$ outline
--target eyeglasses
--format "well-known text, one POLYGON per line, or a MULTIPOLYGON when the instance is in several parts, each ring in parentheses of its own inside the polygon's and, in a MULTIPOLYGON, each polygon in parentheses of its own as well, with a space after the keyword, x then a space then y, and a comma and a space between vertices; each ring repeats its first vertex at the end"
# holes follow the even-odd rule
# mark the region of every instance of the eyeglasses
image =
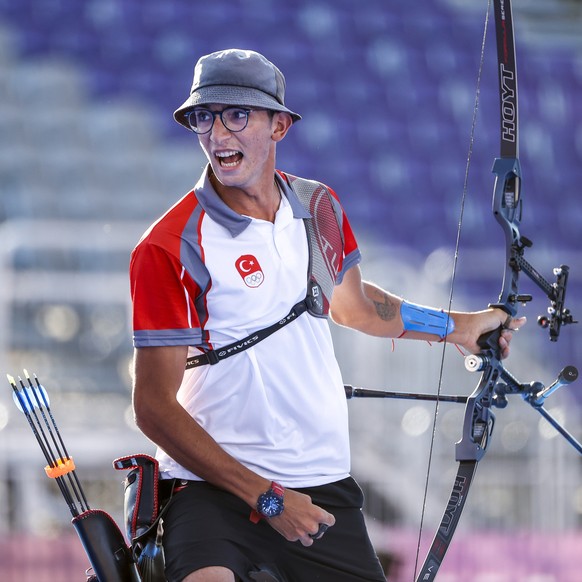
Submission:
POLYGON ((219 116, 224 127, 231 132, 239 132, 245 129, 248 123, 249 114, 253 111, 261 111, 265 109, 249 109, 238 107, 228 107, 220 111, 213 111, 201 108, 190 111, 186 116, 189 128, 194 132, 198 134, 205 134, 211 131, 217 116, 219 116))

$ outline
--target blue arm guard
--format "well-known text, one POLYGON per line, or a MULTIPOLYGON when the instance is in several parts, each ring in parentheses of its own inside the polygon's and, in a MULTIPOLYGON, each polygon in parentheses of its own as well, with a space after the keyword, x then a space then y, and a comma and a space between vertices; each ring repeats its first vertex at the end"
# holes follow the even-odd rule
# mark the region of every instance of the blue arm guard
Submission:
POLYGON ((400 310, 400 314, 403 322, 404 332, 409 331, 415 331, 422 332, 439 336, 441 340, 453 332, 455 328, 455 324, 453 319, 449 314, 442 311, 410 303, 406 301, 402 301, 400 310))

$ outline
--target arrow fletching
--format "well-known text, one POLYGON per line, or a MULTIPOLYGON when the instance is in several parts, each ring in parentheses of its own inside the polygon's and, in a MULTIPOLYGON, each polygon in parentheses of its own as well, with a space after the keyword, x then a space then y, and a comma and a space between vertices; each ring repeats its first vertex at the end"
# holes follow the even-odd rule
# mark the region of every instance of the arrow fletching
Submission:
POLYGON ((47 407, 50 399, 46 390, 42 385, 38 386, 18 388, 12 377, 8 377, 13 389, 13 400, 19 411, 25 414, 32 412, 34 408, 39 408, 44 402, 47 407))

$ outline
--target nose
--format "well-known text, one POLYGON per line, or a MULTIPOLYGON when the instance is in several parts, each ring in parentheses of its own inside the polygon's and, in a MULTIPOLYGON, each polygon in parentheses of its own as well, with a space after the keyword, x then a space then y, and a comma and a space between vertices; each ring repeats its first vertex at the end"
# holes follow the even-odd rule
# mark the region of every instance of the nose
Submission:
POLYGON ((226 128, 221 119, 220 115, 215 114, 214 121, 210 133, 210 138, 212 142, 218 142, 222 140, 226 137, 230 136, 231 132, 226 128))

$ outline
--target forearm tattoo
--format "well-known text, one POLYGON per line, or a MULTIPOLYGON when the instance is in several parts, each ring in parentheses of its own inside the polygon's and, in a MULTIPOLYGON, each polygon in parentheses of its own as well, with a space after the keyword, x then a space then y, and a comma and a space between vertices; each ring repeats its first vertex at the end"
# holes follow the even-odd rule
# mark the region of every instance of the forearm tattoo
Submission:
POLYGON ((389 295, 379 289, 374 291, 374 296, 372 299, 378 316, 384 321, 389 321, 394 319, 397 314, 397 306, 391 301, 389 295))

